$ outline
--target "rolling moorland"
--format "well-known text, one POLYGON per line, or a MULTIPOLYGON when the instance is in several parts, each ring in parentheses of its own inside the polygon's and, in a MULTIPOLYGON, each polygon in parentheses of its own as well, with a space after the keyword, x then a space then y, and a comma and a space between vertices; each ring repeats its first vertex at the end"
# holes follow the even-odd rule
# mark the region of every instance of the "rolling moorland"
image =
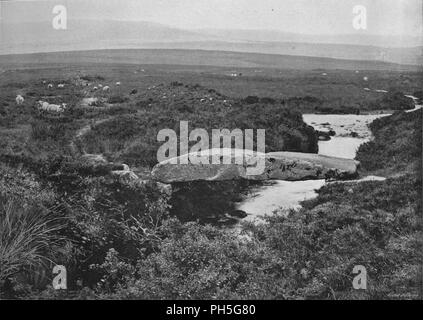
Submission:
MULTIPOLYGON (((326 69, 319 64, 321 60, 306 59, 309 67, 296 67, 300 58, 283 57, 291 62, 289 69, 266 68, 243 54, 246 64, 233 67, 230 60, 213 66, 126 63, 128 56, 142 60, 132 51, 119 59, 119 51, 106 51, 102 63, 90 63, 99 52, 67 53, 37 56, 38 62, 31 55, 0 57, 0 264, 0 293, 3 298, 79 299, 125 298, 140 299, 370 299, 419 298, 421 286, 421 136, 422 112, 404 113, 415 106, 403 94, 410 94, 422 98, 421 86, 423 74, 400 67, 378 72, 379 66, 366 71, 362 62, 330 60, 333 67, 326 69), (178 128, 180 120, 189 120, 192 127, 215 128, 266 128, 266 151, 318 152, 318 134, 302 121, 301 113, 351 113, 394 111, 392 116, 371 123, 374 140, 360 147, 357 158, 361 163, 361 174, 387 176, 387 181, 332 183, 318 190, 318 198, 304 202, 302 210, 271 216, 265 224, 242 223, 241 229, 246 238, 217 224, 216 220, 249 185, 236 183, 173 186, 173 194, 166 186, 148 180, 158 146, 156 140, 157 132, 164 128, 178 128), (54 263, 67 266, 69 290, 64 293, 51 289, 51 271, 54 263), (354 291, 351 286, 353 265, 366 265, 371 280, 367 291, 354 291), (67 109, 60 114, 39 111, 35 105, 40 100, 58 104, 67 103, 67 109), (127 164, 141 179, 130 181, 110 173, 127 164), (25 97, 24 104, 17 106, 15 99, 18 94, 25 97), (364 90, 364 88, 388 90, 387 94, 364 90), (110 86, 110 91, 99 90, 99 84, 110 86)), ((161 54, 175 58, 172 51, 161 54)))
MULTIPOLYGON (((375 60, 419 66, 422 62, 422 40, 417 31, 415 36, 375 35, 359 32, 348 34, 329 35, 288 33, 274 30, 234 30, 205 29, 185 30, 161 24, 144 21, 95 20, 85 19, 68 19, 67 31, 51 29, 51 19, 47 18, 43 21, 11 21, 3 19, 2 25, 0 54, 40 52, 49 52, 114 49, 172 49, 225 51, 267 54, 333 58, 340 59, 363 60, 375 60)), ((164 63, 160 59, 158 63, 164 63)))

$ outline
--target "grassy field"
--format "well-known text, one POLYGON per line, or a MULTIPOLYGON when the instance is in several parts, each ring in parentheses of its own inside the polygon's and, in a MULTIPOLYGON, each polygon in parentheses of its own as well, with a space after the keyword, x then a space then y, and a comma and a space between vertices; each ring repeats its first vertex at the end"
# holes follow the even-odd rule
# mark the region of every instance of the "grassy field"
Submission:
MULTIPOLYGON (((68 145, 78 129, 101 120, 125 115, 137 123, 142 134, 148 119, 154 119, 155 126, 170 126, 169 119, 160 123, 159 117, 169 115, 168 111, 175 110, 175 114, 191 120, 199 109, 205 118, 214 119, 214 125, 220 125, 219 120, 228 119, 223 101, 234 105, 233 111, 239 108, 246 111, 245 116, 254 111, 252 106, 246 107, 242 100, 249 96, 260 98, 260 104, 269 113, 280 105, 291 112, 355 113, 378 109, 400 109, 412 107, 411 100, 405 102, 394 97, 404 94, 416 94, 423 74, 415 72, 379 71, 326 70, 322 69, 304 70, 257 68, 234 68, 202 66, 143 65, 119 63, 111 64, 102 63, 88 64, 82 59, 80 63, 66 64, 66 58, 63 65, 54 64, 54 59, 48 66, 44 63, 20 64, 19 69, 10 65, 0 73, 0 122, 3 134, 10 138, 2 141, 2 150, 12 150, 16 153, 25 150, 35 155, 41 155, 46 152, 61 150, 59 154, 69 154, 68 145), (64 116, 41 118, 34 113, 34 106, 39 99, 53 103, 67 103, 69 107, 64 116), (83 107, 83 98, 99 98, 98 107, 83 107), (105 93, 101 90, 94 91, 93 87, 100 84, 111 86, 110 92, 105 93), (18 107, 14 100, 17 94, 25 96, 25 103, 18 107), (45 141, 24 144, 30 137, 28 133, 45 141), (365 88, 389 90, 389 94, 363 90, 365 88), (215 99, 204 104, 200 102, 203 97, 215 99), (63 89, 56 88, 59 83, 67 84, 63 89), (54 89, 47 89, 48 83, 54 83, 54 89), (172 83, 182 83, 184 86, 172 86, 172 83), (120 87, 115 86, 116 81, 123 83, 120 87), (48 145, 44 142, 53 137, 48 145), (369 77, 365 82, 362 77, 369 77)), ((124 139, 120 141, 109 141, 111 145, 98 146, 91 138, 92 152, 111 148, 109 153, 120 154, 138 147, 124 139)), ((149 132, 145 147, 151 150, 157 147, 150 139, 157 133, 149 132)), ((69 53, 65 56, 74 61, 79 57, 77 53, 69 53)), ((275 141, 270 149, 284 149, 275 141)), ((311 146, 296 149, 314 152, 311 146)), ((0 65, 4 68, 5 58, 0 56, 0 65)), ((109 124, 104 123, 97 129, 102 131, 109 124)), ((126 56, 121 56, 122 60, 126 62, 126 56)), ((17 61, 22 58, 27 56, 18 56, 17 61)), ((205 126, 213 125, 213 121, 205 126)), ((197 123, 205 125, 204 121, 197 123)))
MULTIPOLYGON (((239 67, 184 65, 152 64, 154 59, 147 61, 132 51, 121 55, 102 52, 102 63, 91 63, 98 53, 64 53, 51 55, 0 57, 0 253, 0 298, 86 298, 235 299, 248 298, 265 299, 361 299, 371 298, 394 299, 404 294, 415 299, 418 295, 419 263, 421 244, 420 202, 421 180, 415 178, 416 162, 421 154, 421 112, 406 114, 400 110, 412 108, 411 99, 403 100, 403 94, 421 95, 422 73, 404 70, 376 70, 381 66, 363 65, 374 71, 367 71, 350 62, 342 69, 336 60, 319 66, 319 60, 310 60, 298 70, 293 70, 305 58, 283 58, 273 66, 259 57, 230 55, 236 62, 221 54, 214 58, 239 67), (352 113, 381 110, 397 110, 396 115, 372 123, 375 140, 359 149, 358 157, 367 173, 390 176, 387 181, 356 184, 331 184, 320 190, 318 198, 304 204, 304 208, 287 216, 277 215, 261 226, 245 225, 241 229, 248 234, 250 242, 218 227, 192 221, 203 214, 208 218, 221 214, 242 190, 242 185, 203 186, 195 185, 175 186, 173 199, 166 186, 144 181, 129 183, 111 178, 105 165, 93 167, 83 157, 84 153, 100 153, 115 165, 127 163, 138 173, 148 171, 155 161, 157 131, 164 128, 177 128, 179 120, 189 120, 192 125, 207 128, 265 128, 267 150, 317 152, 317 134, 302 121, 302 112, 352 113), (70 291, 62 293, 50 289, 52 263, 67 265, 70 291), (359 293, 351 289, 352 267, 357 264, 365 264, 372 280, 368 291, 359 293), (69 106, 63 114, 41 112, 35 107, 38 100, 69 106), (196 205, 188 196, 214 202, 209 207, 196 205), (14 98, 20 93, 26 101, 18 106, 14 98), (99 84, 110 87, 109 91, 99 90, 99 84), (374 88, 388 90, 387 94, 375 92, 374 88)), ((166 62, 182 61, 180 55, 166 62)))
POLYGON ((247 68, 261 68, 307 70, 318 69, 337 70, 368 70, 391 71, 413 71, 418 67, 414 65, 404 65, 372 60, 356 60, 338 59, 293 55, 269 54, 227 51, 168 49, 115 49, 113 50, 103 50, 81 51, 11 55, 1 55, 0 60, 0 65, 4 64, 8 65, 15 64, 21 65, 32 64, 71 64, 76 62, 89 63, 128 64, 148 64, 198 66, 209 66, 247 68))

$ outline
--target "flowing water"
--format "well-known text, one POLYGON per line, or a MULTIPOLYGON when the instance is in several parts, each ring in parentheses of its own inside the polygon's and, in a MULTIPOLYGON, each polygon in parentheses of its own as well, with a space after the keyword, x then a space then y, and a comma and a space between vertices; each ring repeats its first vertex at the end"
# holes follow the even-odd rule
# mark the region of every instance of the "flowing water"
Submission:
MULTIPOLYGON (((371 132, 368 125, 376 119, 382 117, 387 116, 390 114, 367 115, 334 115, 304 114, 303 118, 305 122, 320 131, 328 131, 333 130, 337 134, 328 141, 319 141, 319 154, 343 158, 354 159, 359 146, 372 138, 371 132)), ((260 216, 272 214, 275 211, 281 209, 296 209, 300 208, 300 202, 317 196, 316 190, 320 188, 325 184, 325 180, 294 181, 293 182, 283 181, 275 181, 252 191, 252 195, 239 204, 238 209, 244 211, 249 215, 245 220, 252 221, 258 220, 260 216)), ((370 177, 364 180, 379 180, 382 178, 376 177, 370 177)))

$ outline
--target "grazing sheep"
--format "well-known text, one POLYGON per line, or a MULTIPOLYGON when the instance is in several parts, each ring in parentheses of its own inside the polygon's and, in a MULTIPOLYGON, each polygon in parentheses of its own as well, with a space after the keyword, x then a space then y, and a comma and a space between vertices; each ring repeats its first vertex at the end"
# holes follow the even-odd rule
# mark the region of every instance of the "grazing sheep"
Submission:
POLYGON ((82 101, 82 105, 85 106, 97 106, 98 104, 98 98, 94 97, 90 97, 88 98, 84 98, 82 101))
POLYGON ((47 86, 49 90, 50 89, 53 88, 53 84, 49 83, 51 84, 47 84, 49 85, 47 86))
POLYGON ((110 87, 109 86, 105 86, 105 88, 104 86, 102 90, 105 92, 110 90, 110 87))
POLYGON ((121 82, 116 82, 116 86, 120 86, 121 84, 121 82))
POLYGON ((98 90, 98 87, 96 86, 94 87, 93 88, 94 91, 98 90))
POLYGON ((23 104, 25 100, 24 99, 21 95, 17 95, 16 100, 17 105, 19 105, 23 104))
POLYGON ((39 102, 38 100, 39 108, 43 109, 48 107, 49 103, 48 102, 44 102, 40 100, 39 102))
POLYGON ((51 112, 55 112, 59 113, 64 112, 67 106, 64 102, 60 105, 52 104, 47 103, 49 102, 38 101, 39 106, 38 107, 39 110, 51 112))
POLYGON ((58 84, 58 86, 56 87, 60 88, 64 88, 65 86, 65 84, 58 84))
POLYGON ((45 79, 44 81, 42 81, 43 84, 47 84, 46 83, 45 79))
POLYGON ((363 78, 364 81, 368 81, 368 77, 366 76, 364 77, 363 78))

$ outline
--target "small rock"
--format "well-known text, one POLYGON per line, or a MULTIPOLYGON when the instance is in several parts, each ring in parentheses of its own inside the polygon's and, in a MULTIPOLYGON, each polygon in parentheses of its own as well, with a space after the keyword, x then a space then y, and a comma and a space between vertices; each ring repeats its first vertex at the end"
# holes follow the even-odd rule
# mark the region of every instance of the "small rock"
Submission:
POLYGON ((238 218, 244 218, 248 216, 248 215, 245 211, 239 210, 235 210, 231 212, 230 215, 238 218))

